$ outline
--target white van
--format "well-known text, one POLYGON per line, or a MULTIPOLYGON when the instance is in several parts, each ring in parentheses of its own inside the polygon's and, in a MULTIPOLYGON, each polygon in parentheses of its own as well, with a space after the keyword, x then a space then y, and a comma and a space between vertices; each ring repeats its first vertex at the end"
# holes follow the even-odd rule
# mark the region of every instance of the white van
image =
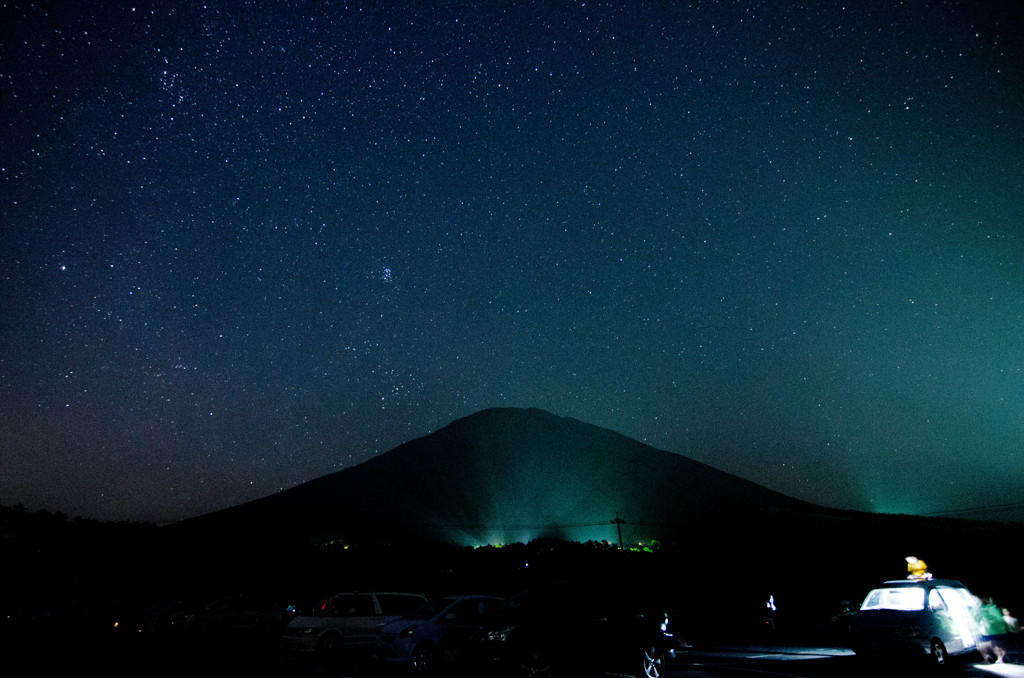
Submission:
POLYGON ((976 651, 982 631, 978 622, 981 602, 960 581, 946 579, 907 579, 887 582, 868 593, 858 612, 850 619, 851 647, 859 655, 904 654, 928 655, 938 666, 947 663, 949 657, 976 651))
POLYGON ((386 592, 353 592, 335 594, 290 620, 282 635, 281 641, 284 650, 302 652, 337 653, 344 650, 374 645, 380 628, 386 623, 410 613, 427 602, 426 597, 418 594, 386 592))

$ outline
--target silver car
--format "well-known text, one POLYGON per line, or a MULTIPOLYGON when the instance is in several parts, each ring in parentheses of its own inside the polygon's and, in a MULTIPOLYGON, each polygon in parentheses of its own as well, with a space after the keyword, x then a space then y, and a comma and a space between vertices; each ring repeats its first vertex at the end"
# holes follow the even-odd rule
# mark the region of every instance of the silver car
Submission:
POLYGON ((886 582, 867 595, 859 610, 850 619, 851 647, 859 655, 902 654, 928 655, 938 665, 945 664, 950 657, 975 651, 982 632, 978 620, 981 602, 959 581, 944 579, 909 579, 886 582))
POLYGON ((487 614, 503 602, 501 598, 477 595, 463 595, 440 598, 401 618, 388 623, 382 627, 378 638, 377 651, 378 659, 384 662, 408 667, 418 672, 427 673, 439 663, 457 661, 459 652, 480 632, 487 614))
POLYGON ((385 592, 354 592, 335 594, 291 619, 284 630, 280 641, 285 651, 310 652, 315 651, 324 654, 332 654, 351 649, 372 647, 382 626, 392 620, 403 616, 427 603, 426 597, 418 594, 385 592))

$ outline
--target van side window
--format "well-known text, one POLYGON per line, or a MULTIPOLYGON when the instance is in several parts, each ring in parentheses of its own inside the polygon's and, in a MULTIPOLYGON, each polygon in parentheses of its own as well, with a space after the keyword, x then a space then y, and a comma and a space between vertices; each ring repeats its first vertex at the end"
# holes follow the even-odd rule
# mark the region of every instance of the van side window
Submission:
POLYGON ((938 589, 932 589, 929 593, 928 599, 929 609, 936 611, 946 611, 947 607, 940 595, 938 589))
POLYGON ((342 596, 336 605, 338 609, 338 614, 342 616, 359 616, 357 617, 372 616, 375 614, 374 603, 372 597, 366 594, 360 594, 358 595, 342 596))

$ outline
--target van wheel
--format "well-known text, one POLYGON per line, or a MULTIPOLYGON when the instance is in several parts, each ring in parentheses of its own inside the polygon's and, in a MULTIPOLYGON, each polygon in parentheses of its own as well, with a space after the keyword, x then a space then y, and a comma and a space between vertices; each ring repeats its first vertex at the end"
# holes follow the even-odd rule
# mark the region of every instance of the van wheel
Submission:
POLYGON ((945 647, 941 640, 936 639, 932 641, 931 648, 931 653, 933 664, 940 667, 945 666, 948 662, 948 655, 945 647))

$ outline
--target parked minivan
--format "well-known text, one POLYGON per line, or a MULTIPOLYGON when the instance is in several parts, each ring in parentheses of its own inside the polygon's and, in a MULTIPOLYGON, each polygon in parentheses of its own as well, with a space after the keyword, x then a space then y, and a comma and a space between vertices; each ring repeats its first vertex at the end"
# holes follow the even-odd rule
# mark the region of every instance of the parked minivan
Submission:
POLYGON ((374 645, 380 628, 388 622, 408 614, 426 603, 426 597, 420 594, 388 592, 352 592, 333 595, 291 619, 284 630, 281 640, 283 648, 287 651, 310 652, 329 654, 360 647, 365 648, 374 645))

